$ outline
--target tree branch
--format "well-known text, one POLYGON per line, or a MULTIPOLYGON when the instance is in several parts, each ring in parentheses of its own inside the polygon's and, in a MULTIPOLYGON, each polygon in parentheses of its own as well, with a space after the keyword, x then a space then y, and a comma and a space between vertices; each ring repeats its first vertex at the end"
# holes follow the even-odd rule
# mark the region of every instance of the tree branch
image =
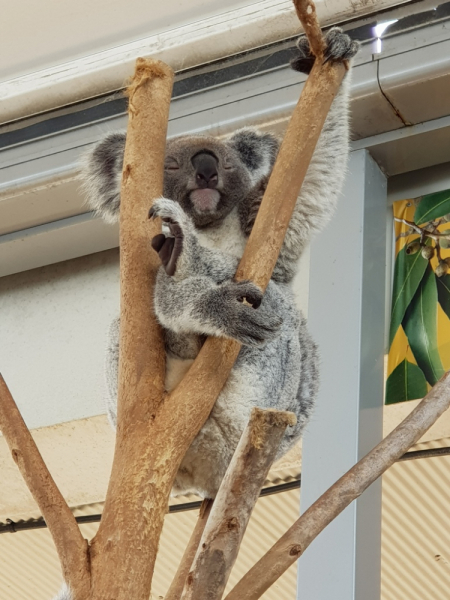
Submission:
POLYGON ((90 579, 87 541, 83 538, 73 515, 49 472, 33 439, 2 376, 0 374, 0 429, 10 449, 12 456, 18 467, 45 520, 54 541, 61 564, 64 577, 74 592, 81 598, 87 598, 89 593, 90 579))
MULTIPOLYGON (((316 61, 303 89, 301 96, 291 118, 254 225, 236 273, 236 280, 251 279, 264 290, 271 278, 298 195, 328 112, 346 71, 344 63, 316 61)), ((199 431, 209 414, 217 397, 226 381, 240 350, 240 345, 232 340, 209 338, 205 343, 190 370, 176 389, 171 392, 162 409, 175 428, 168 433, 174 437, 169 443, 173 445, 175 438, 187 448, 199 431)), ((300 2, 300 11, 313 3, 300 2)), ((315 19, 315 11, 307 18, 312 23, 315 19)), ((316 32, 315 26, 311 31, 316 32)))
POLYGON ((211 511, 213 500, 205 499, 201 506, 197 522, 184 553, 179 566, 170 586, 163 600, 180 600, 186 580, 193 563, 194 558, 200 543, 201 538, 211 511))
POLYGON ((316 58, 323 59, 326 46, 317 17, 315 6, 312 0, 293 0, 294 5, 298 17, 301 22, 310 44, 312 51, 316 58))
POLYGON ((428 237, 436 241, 440 238, 444 238, 449 239, 450 237, 450 233, 442 233, 438 231, 430 231, 423 227, 423 228, 417 225, 412 221, 396 217, 394 217, 394 221, 399 222, 408 226, 416 232, 417 234, 428 237))
POLYGON ((320 497, 294 524, 266 554, 252 567, 227 596, 225 600, 257 600, 303 553, 320 532, 408 450, 425 433, 450 405, 450 372, 448 372, 431 390, 411 414, 392 432, 320 497))
MULTIPOLYGON (((164 391, 164 372, 165 354, 162 335, 151 310, 154 281, 159 264, 158 258, 149 248, 156 225, 147 221, 150 202, 162 193, 164 151, 173 73, 169 67, 158 61, 138 59, 134 79, 129 89, 129 123, 125 153, 121 195, 121 328, 119 376, 118 421, 114 461, 101 524, 90 548, 91 596, 78 585, 73 586, 74 600, 109 600, 148 599, 158 544, 169 495, 177 469, 189 446, 206 420, 240 350, 239 344, 232 340, 208 339, 182 383, 168 397, 164 391)), ((251 279, 265 289, 271 277, 297 197, 328 111, 345 72, 344 64, 316 61, 291 120, 251 235, 237 273, 239 279, 251 279)), ((60 542, 62 555, 64 575, 69 583, 78 581, 77 571, 83 573, 86 565, 81 561, 69 565, 60 542)), ((312 2, 298 1, 299 9, 308 11, 308 35, 318 36, 312 2)), ((60 533, 72 539, 76 535, 72 532, 60 533)), ((315 41, 311 40, 315 52, 319 52, 315 41)), ((65 552, 71 551, 70 539, 65 552)))
POLYGON ((163 466, 171 452, 165 446, 164 434, 155 432, 156 413, 164 400, 165 352, 162 331, 156 321, 152 307, 154 281, 160 264, 157 254, 151 250, 150 240, 157 232, 157 224, 148 221, 148 211, 152 201, 162 194, 167 123, 174 74, 170 67, 159 61, 138 59, 134 77, 128 89, 129 101, 129 119, 122 177, 120 220, 121 306, 118 414, 115 454, 103 515, 98 532, 91 544, 92 576, 96 599, 135 600, 148 600, 157 548, 172 482, 172 472, 163 466))
POLYGON ((273 410, 265 410, 254 408, 247 426, 242 435, 220 487, 217 497, 215 501, 184 589, 182 600, 220 600, 222 596, 232 568, 234 564, 251 514, 287 426, 296 424, 296 418, 293 413, 273 410))

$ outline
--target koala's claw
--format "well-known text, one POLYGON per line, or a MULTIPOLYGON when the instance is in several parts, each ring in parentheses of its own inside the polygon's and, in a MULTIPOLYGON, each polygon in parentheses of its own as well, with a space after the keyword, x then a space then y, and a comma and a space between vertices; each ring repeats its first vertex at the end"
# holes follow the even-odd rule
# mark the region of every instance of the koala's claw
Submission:
POLYGON ((230 282, 222 285, 218 291, 220 298, 214 301, 214 311, 220 306, 220 313, 218 317, 222 324, 223 335, 234 339, 247 346, 258 347, 276 337, 283 321, 279 316, 265 306, 261 306, 263 295, 261 289, 250 281, 242 281, 240 282, 230 282), (242 303, 244 298, 253 306, 242 303))
POLYGON ((262 300, 263 296, 262 292, 259 287, 249 281, 235 282, 236 299, 240 302, 244 302, 244 299, 256 309, 261 305, 262 300))
POLYGON ((232 336, 244 345, 254 347, 258 347, 263 345, 279 335, 279 330, 283 321, 278 315, 267 310, 254 310, 253 308, 243 305, 243 311, 239 318, 235 320, 232 333, 232 336))
MULTIPOLYGON (((358 51, 360 46, 359 42, 353 40, 338 27, 329 30, 325 36, 326 47, 324 61, 325 63, 331 60, 336 61, 348 60, 354 57, 358 51)), ((308 74, 311 70, 315 60, 310 48, 309 42, 306 36, 301 36, 297 42, 297 46, 299 53, 295 58, 291 60, 291 66, 294 70, 308 74)))
POLYGON ((360 46, 359 42, 351 39, 348 35, 343 32, 341 28, 336 27, 329 30, 325 38, 327 45, 325 53, 325 62, 332 60, 348 60, 354 57, 358 51, 360 46))
POLYGON ((183 242, 184 236, 181 224, 185 219, 185 215, 181 207, 173 201, 165 198, 159 198, 149 210, 149 218, 160 217, 168 226, 171 236, 167 236, 162 233, 153 237, 151 244, 153 249, 158 252, 160 258, 164 269, 169 276, 173 276, 175 273, 178 259, 183 249, 183 242))
POLYGON ((148 216, 153 219, 157 217, 161 218, 163 222, 172 223, 178 223, 183 226, 186 216, 186 215, 180 205, 176 202, 167 198, 161 197, 156 200, 149 211, 148 216))

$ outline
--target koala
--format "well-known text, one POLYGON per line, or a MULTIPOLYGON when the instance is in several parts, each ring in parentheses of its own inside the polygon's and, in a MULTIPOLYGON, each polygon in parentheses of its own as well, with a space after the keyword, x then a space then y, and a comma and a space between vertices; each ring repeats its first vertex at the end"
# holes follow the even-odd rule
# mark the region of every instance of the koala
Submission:
MULTIPOLYGON (((233 277, 255 219, 279 146, 277 137, 251 128, 241 129, 225 139, 198 135, 186 135, 167 141, 163 196, 154 202, 149 217, 162 219, 163 231, 152 239, 152 246, 159 254, 162 264, 157 276, 154 294, 154 313, 164 329, 166 352, 166 390, 173 390, 192 364, 207 336, 221 336, 237 340, 242 346, 235 365, 206 422, 184 457, 174 482, 173 495, 195 493, 206 498, 215 498, 221 481, 254 406, 292 411, 297 415, 297 424, 288 428, 281 443, 277 458, 283 455, 298 441, 313 410, 319 380, 318 351, 307 329, 306 320, 296 306, 290 285, 302 252, 314 234, 322 229, 332 216, 344 180, 348 155, 349 128, 348 105, 349 74, 347 74, 329 112, 300 193, 271 279, 265 293, 249 281, 236 282, 233 277)), ((90 206, 108 222, 117 222, 120 208, 120 188, 125 140, 125 133, 113 133, 98 143, 85 159, 82 175, 90 206)), ((117 318, 111 325, 107 354, 108 415, 112 424, 116 425, 119 336, 119 322, 117 318)), ((352 59, 359 46, 337 27, 326 33, 326 60, 339 61, 352 59)), ((299 55, 291 63, 293 70, 309 73, 314 61, 307 39, 303 37, 298 42, 299 55)))

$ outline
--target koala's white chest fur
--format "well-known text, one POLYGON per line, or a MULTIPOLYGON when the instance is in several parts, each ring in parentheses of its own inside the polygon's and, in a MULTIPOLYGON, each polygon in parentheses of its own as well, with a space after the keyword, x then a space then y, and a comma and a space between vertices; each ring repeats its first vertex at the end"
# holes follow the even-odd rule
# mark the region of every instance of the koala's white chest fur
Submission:
POLYGON ((222 222, 220 227, 202 230, 198 230, 197 232, 201 245, 214 250, 218 250, 234 257, 239 258, 242 256, 246 242, 246 238, 241 229, 237 209, 233 209, 222 222))

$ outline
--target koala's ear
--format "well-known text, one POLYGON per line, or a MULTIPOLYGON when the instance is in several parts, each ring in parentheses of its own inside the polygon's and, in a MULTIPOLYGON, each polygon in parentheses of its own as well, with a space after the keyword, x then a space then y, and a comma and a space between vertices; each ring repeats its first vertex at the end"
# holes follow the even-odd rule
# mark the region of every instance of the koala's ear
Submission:
POLYGON ((248 169, 252 175, 258 179, 269 175, 273 167, 279 148, 279 142, 276 136, 269 133, 265 133, 253 128, 244 128, 234 133, 226 142, 238 153, 241 160, 248 169))

